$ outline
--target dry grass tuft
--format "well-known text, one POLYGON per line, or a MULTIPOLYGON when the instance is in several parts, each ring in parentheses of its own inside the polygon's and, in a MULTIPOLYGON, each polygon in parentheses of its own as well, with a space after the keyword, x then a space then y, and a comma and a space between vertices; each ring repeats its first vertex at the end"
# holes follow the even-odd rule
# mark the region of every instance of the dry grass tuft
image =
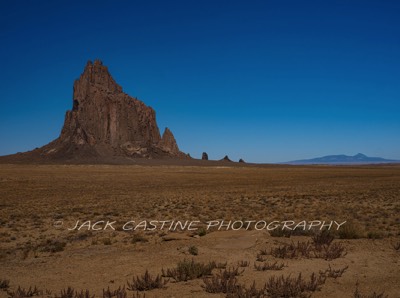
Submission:
POLYGON ((337 278, 342 276, 344 272, 348 269, 348 266, 346 266, 341 269, 332 269, 330 265, 329 264, 329 268, 324 271, 319 271, 320 275, 328 278, 332 278, 337 279, 337 278))
POLYGON ((179 262, 178 263, 176 268, 168 269, 166 270, 162 269, 162 276, 167 277, 171 277, 177 282, 181 281, 185 281, 202 277, 209 275, 211 275, 212 271, 217 266, 215 262, 209 262, 208 264, 196 262, 192 259, 191 261, 185 259, 179 262))
MULTIPOLYGON (((329 238, 325 236, 312 241, 314 243, 308 242, 302 242, 298 241, 297 243, 292 242, 289 244, 285 244, 271 249, 270 254, 276 258, 287 259, 292 259, 304 257, 305 258, 322 258, 326 260, 332 260, 341 257, 345 256, 347 253, 343 243, 339 242, 334 242, 329 238)), ((257 260, 263 260, 258 254, 257 260)))
POLYGON ((271 297, 308 297, 310 296, 308 292, 312 292, 320 290, 321 286, 325 283, 326 277, 318 276, 313 272, 309 280, 305 280, 300 273, 297 277, 293 277, 289 276, 285 277, 283 275, 279 277, 272 276, 267 282, 265 287, 267 294, 271 297))
POLYGON ((9 282, 10 284, 9 280, 4 279, 0 279, 0 289, 5 290, 7 290, 9 287, 9 282))
POLYGON ((278 264, 277 260, 276 262, 272 263, 264 262, 266 263, 260 264, 254 264, 254 268, 258 271, 276 270, 282 270, 285 266, 285 264, 283 263, 278 264))
POLYGON ((203 279, 204 283, 203 289, 204 288, 206 292, 211 293, 234 293, 238 287, 238 283, 237 279, 233 276, 224 276, 220 274, 216 274, 218 275, 214 275, 211 277, 205 278, 203 279))
POLYGON ((127 298, 127 293, 125 289, 125 286, 121 287, 117 287, 119 288, 115 290, 110 290, 109 286, 106 291, 103 288, 103 298, 127 298))
POLYGON ((165 280, 159 275, 152 277, 149 273, 147 269, 143 276, 137 276, 132 279, 132 282, 127 281, 127 289, 131 291, 146 291, 154 289, 163 288, 168 282, 168 280, 165 280))
POLYGON ((40 290, 35 286, 34 288, 30 287, 28 288, 30 289, 21 288, 19 285, 16 291, 9 291, 8 294, 10 298, 20 298, 37 296, 41 296, 43 292, 40 290))

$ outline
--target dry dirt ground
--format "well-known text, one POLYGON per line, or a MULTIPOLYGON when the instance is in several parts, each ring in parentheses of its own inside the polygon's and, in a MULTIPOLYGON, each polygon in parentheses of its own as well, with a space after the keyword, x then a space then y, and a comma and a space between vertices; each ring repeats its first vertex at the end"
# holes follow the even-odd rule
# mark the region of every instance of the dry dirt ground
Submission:
MULTIPOLYGON (((238 268, 238 275, 230 280, 249 289, 254 280, 257 290, 270 281, 270 297, 273 276, 297 277, 299 273, 308 282, 312 273, 324 280, 314 291, 306 290, 297 296, 306 295, 313 297, 355 297, 356 283, 360 293, 367 295, 384 292, 390 297, 400 297, 400 166, 368 166, 346 167, 310 166, 220 167, 174 166, 48 165, 0 165, 0 290, 0 298, 16 294, 18 286, 27 289, 32 285, 42 290, 41 296, 64 297, 60 291, 70 286, 79 291, 88 289, 92 295, 103 297, 103 289, 117 289, 148 270, 153 277, 165 270, 174 268, 182 260, 204 263, 215 261, 219 267, 212 270, 213 277, 238 268), (212 220, 239 221, 307 221, 318 220, 346 222, 338 231, 331 231, 335 238, 332 243, 317 248, 314 235, 319 232, 297 230, 290 235, 277 230, 256 229, 252 226, 248 229, 207 229, 207 222, 212 220), (123 224, 129 221, 139 222, 157 220, 193 221, 198 229, 191 231, 187 229, 172 231, 160 228, 123 231, 123 224), (116 221, 105 230, 88 230, 87 224, 79 230, 69 230, 78 222, 116 221), (254 267, 276 263, 285 267, 259 271, 254 267), (333 271, 341 269, 343 273, 336 277, 333 271), (333 270, 323 274, 329 267, 333 270)), ((171 276, 164 279, 169 281, 163 288, 146 291, 146 297, 226 297, 227 293, 210 293, 206 291, 204 277, 211 282, 212 274, 183 281, 176 281, 171 276)), ((128 298, 138 293, 127 290, 128 298)))

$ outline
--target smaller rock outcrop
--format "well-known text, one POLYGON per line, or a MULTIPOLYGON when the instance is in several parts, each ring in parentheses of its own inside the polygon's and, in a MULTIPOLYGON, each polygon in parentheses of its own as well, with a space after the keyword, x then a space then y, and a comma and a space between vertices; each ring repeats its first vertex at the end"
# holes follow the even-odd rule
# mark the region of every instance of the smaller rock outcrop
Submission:
POLYGON ((208 160, 208 154, 205 152, 203 152, 202 155, 202 160, 208 160))
POLYGON ((166 152, 176 155, 180 152, 176 141, 174 136, 167 126, 165 129, 161 139, 159 143, 159 146, 166 152))
POLYGON ((240 160, 239 158, 239 163, 245 163, 245 161, 241 158, 240 160))
POLYGON ((226 156, 222 159, 221 160, 221 161, 225 161, 232 162, 232 159, 231 161, 227 155, 224 155, 226 156))

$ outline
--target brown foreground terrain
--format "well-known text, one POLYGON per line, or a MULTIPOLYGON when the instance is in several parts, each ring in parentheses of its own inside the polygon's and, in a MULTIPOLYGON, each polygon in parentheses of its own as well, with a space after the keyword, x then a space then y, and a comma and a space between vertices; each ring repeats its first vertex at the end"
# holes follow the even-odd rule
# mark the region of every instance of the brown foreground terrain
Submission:
MULTIPOLYGON (((250 167, 202 166, 84 165, 2 165, 0 167, 0 290, 0 297, 42 296, 55 297, 125 297, 124 291, 110 293, 122 286, 130 297, 162 297, 258 297, 287 297, 376 297, 383 292, 390 297, 400 297, 400 165, 344 167, 312 166, 308 167, 280 166, 250 167), (217 220, 244 222, 249 221, 326 221, 347 222, 337 231, 335 227, 328 233, 298 229, 290 234, 279 229, 269 231, 251 226, 247 229, 207 228, 207 222, 217 220), (195 222, 198 229, 190 230, 186 228, 171 231, 166 224, 162 230, 159 222, 168 220, 195 222), (69 230, 78 222, 116 221, 104 230, 88 230, 87 224, 79 230, 69 230), (158 220, 155 226, 125 231, 123 225, 130 220, 138 224, 158 220), (152 278, 141 279, 147 269, 152 278), (78 293, 65 291, 69 287, 74 288, 78 293), (139 290, 147 287, 156 287, 145 292, 139 290), (163 275, 162 280, 155 280, 158 274, 163 275), (26 292, 36 286, 39 291, 26 292), (254 281, 256 287, 250 290, 254 281)), ((105 227, 99 223, 94 228, 105 227)))

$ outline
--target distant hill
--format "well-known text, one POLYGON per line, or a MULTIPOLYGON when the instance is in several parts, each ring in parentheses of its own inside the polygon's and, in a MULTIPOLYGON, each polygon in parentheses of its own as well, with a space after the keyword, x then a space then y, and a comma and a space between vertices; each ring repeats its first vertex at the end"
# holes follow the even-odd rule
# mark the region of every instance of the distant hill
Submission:
POLYGON ((310 159, 290 161, 283 164, 293 164, 297 165, 306 164, 366 164, 389 163, 400 163, 400 160, 392 160, 386 159, 379 157, 369 157, 361 153, 359 153, 353 156, 343 155, 331 155, 310 159))

